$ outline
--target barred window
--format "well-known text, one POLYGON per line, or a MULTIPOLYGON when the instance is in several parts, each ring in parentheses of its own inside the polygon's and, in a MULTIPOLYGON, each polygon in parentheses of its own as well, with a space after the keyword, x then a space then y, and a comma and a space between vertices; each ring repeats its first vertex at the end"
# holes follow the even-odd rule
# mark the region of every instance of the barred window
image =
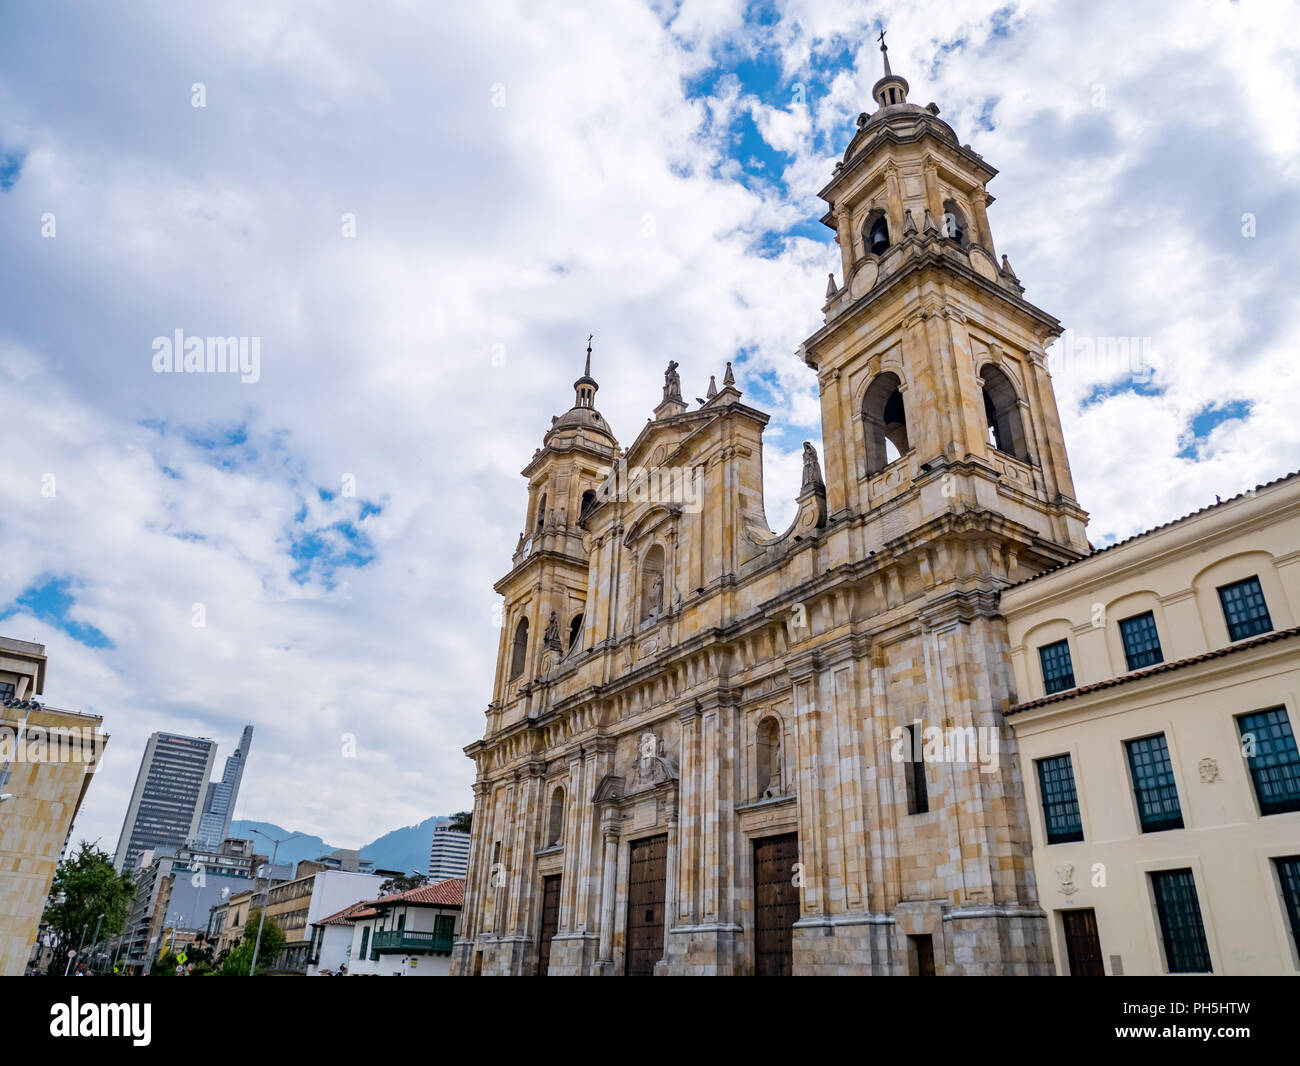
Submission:
POLYGON ((1211 964, 1192 869, 1184 868, 1151 873, 1151 878, 1156 900, 1167 966, 1170 973, 1211 973, 1211 964))
POLYGON ((1121 620, 1119 623, 1128 669, 1135 670, 1163 662, 1163 655, 1153 613, 1149 611, 1143 614, 1121 620))
POLYGON ((1081 841, 1084 837, 1070 755, 1066 754, 1036 761, 1042 799, 1046 821, 1047 844, 1081 841))
POLYGON ((1244 580, 1220 587, 1218 591, 1231 640, 1235 641, 1272 631, 1273 627, 1258 577, 1253 576, 1244 580))
POLYGON ((1237 721, 1243 741, 1243 749, 1262 816, 1300 810, 1300 756, 1285 706, 1238 716, 1237 721))
POLYGON ((1075 687, 1075 681, 1072 669, 1072 663, 1067 639, 1062 640, 1039 648, 1040 661, 1044 680, 1045 692, 1049 695, 1075 687))
POLYGON ((1141 828, 1144 833, 1183 828, 1183 821, 1165 735, 1158 734, 1153 736, 1126 742, 1128 757, 1141 828))

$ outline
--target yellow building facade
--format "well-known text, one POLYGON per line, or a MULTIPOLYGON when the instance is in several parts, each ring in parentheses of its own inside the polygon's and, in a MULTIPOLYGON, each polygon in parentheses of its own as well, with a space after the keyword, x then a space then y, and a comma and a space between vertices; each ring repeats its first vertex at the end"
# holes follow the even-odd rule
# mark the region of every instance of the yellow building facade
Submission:
POLYGON ((1300 974, 1300 760, 1295 739, 1300 733, 1300 476, 1292 475, 1005 590, 1002 596, 1020 702, 1009 710, 1027 790, 1039 896, 1048 913, 1058 974, 1300 974))
POLYGON ((1051 936, 1035 887, 1024 787, 1003 713, 1015 700, 1009 640, 997 603, 1002 587, 1084 556, 1086 516, 1076 502, 1044 351, 1061 326, 1029 301, 1005 257, 998 262, 986 209, 994 170, 928 107, 908 103, 908 83, 886 71, 822 197, 842 255, 842 283, 830 279, 822 325, 801 349, 820 386, 825 464, 808 444, 795 520, 784 532, 769 529, 762 496, 762 434, 768 415, 745 403, 729 364, 695 409, 683 401, 677 364, 670 362, 654 417, 625 449, 596 409, 590 352, 570 410, 556 418, 527 467, 526 521, 509 571, 495 586, 505 602, 497 671, 483 739, 466 748, 477 768, 466 908, 452 966, 460 974, 1042 974, 1052 971, 1051 936))
POLYGON ((22 975, 35 941, 45 902, 72 825, 108 738, 101 730, 102 717, 48 707, 35 698, 43 693, 46 662, 44 645, 0 637, 0 890, 0 976, 22 975))

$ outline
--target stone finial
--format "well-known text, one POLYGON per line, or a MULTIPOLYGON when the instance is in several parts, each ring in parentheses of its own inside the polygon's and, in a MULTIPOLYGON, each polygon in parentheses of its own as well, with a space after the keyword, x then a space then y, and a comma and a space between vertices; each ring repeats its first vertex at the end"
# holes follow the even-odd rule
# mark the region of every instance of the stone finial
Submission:
POLYGON ((832 298, 838 294, 839 290, 836 284, 834 274, 829 272, 828 277, 828 283, 826 291, 826 298, 828 299, 832 298))
POLYGON ((710 379, 708 388, 706 392, 706 398, 710 400, 714 398, 717 394, 717 389, 714 375, 710 375, 710 379))
POLYGON ((904 215, 903 236, 914 236, 917 232, 917 228, 910 209, 905 209, 904 215))
POLYGON ((735 380, 732 370, 732 365, 731 361, 727 361, 724 376, 724 387, 730 386, 734 386, 735 380))
POLYGON ((1011 267, 1008 257, 1004 254, 1002 257, 1001 273, 1006 276, 1014 280, 1018 279, 1011 267))
POLYGON ((923 221, 923 233, 928 236, 937 236, 939 232, 928 207, 925 211, 923 221))

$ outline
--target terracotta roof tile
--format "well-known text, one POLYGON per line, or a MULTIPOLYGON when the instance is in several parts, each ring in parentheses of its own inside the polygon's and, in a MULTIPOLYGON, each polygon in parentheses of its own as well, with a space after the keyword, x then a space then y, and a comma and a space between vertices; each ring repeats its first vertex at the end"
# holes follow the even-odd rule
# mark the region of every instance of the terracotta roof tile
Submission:
POLYGON ((359 916, 358 911, 370 905, 368 901, 360 901, 311 924, 322 926, 331 925, 336 926, 347 925, 359 916))

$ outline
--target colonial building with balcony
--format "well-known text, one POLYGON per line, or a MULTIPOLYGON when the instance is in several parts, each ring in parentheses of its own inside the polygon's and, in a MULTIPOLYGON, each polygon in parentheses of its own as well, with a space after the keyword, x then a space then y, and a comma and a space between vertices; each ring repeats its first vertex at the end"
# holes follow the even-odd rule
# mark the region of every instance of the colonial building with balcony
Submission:
POLYGON ((352 927, 351 948, 347 966, 348 975, 423 976, 445 976, 451 973, 451 952, 459 928, 464 899, 465 879, 455 878, 429 884, 382 898, 346 916, 352 927))

